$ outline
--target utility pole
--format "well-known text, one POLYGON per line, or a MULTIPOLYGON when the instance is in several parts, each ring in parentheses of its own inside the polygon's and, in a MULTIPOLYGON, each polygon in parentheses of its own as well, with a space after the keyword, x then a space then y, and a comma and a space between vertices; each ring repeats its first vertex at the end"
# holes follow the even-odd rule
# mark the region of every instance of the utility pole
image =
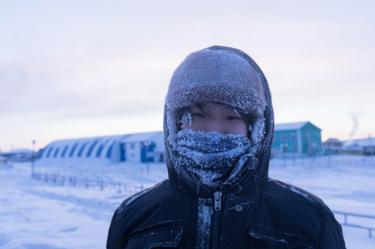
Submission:
POLYGON ((349 116, 351 117, 352 123, 352 127, 349 137, 349 141, 352 141, 354 138, 359 127, 359 121, 360 113, 350 113, 349 116))
POLYGON ((36 141, 34 138, 32 141, 32 149, 31 164, 31 178, 35 177, 34 176, 35 159, 36 155, 35 154, 35 149, 36 141))
POLYGON ((373 142, 373 138, 371 134, 368 135, 369 143, 369 151, 370 153, 368 154, 372 155, 375 155, 375 148, 373 142))

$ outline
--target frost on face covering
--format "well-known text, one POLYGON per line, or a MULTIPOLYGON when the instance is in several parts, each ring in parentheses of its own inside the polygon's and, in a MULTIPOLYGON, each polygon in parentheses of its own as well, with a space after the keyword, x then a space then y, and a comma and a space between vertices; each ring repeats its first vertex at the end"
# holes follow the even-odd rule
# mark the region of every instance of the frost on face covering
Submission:
POLYGON ((210 186, 216 186, 225 181, 231 173, 236 162, 248 151, 251 146, 251 142, 245 135, 225 134, 217 132, 212 132, 194 131, 190 129, 179 130, 176 139, 176 151, 179 155, 178 159, 175 165, 177 167, 182 167, 204 184, 210 186))

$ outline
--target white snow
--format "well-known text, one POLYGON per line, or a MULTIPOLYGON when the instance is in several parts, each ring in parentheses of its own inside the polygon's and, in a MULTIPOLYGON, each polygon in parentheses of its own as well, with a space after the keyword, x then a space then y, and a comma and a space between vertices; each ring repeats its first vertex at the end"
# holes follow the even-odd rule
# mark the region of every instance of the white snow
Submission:
MULTIPOLYGON (((64 185, 58 181, 54 184, 30 179, 30 164, 26 163, 15 164, 11 167, 0 167, 0 180, 1 184, 0 199, 0 248, 11 249, 56 249, 105 248, 107 233, 111 218, 114 211, 124 199, 141 190, 150 187, 166 178, 168 173, 164 164, 109 164, 105 165, 81 162, 76 164, 64 163, 52 166, 36 164, 35 171, 39 173, 75 176, 82 184, 87 180, 101 180, 106 183, 102 189, 98 186, 81 184, 75 187, 64 185), (116 183, 122 183, 121 189, 116 183)), ((375 215, 375 157, 336 156, 311 159, 275 159, 271 161, 270 176, 309 191, 323 199, 326 204, 333 210, 344 211, 371 215, 375 215)), ((344 227, 344 235, 348 249, 375 249, 375 235, 369 240, 367 230, 344 227)), ((375 227, 375 221, 359 218, 348 217, 349 222, 375 227)), ((343 220, 343 216, 337 215, 339 221, 343 220)))

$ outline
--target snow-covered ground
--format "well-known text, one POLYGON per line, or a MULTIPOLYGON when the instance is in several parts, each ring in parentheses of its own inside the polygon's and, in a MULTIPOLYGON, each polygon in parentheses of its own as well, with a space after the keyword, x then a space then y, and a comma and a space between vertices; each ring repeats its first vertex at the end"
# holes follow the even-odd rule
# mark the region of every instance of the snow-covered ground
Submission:
MULTIPOLYGON (((124 198, 142 189, 153 185, 167 177, 166 167, 162 164, 108 164, 104 165, 93 162, 61 162, 57 165, 51 162, 37 163, 35 169, 37 179, 31 180, 31 168, 29 163, 15 164, 11 167, 0 167, 0 248, 13 249, 59 249, 104 248, 108 229, 113 212, 124 198)), ((312 159, 275 159, 271 161, 270 176, 303 188, 319 196, 334 210, 375 215, 375 157, 332 156, 312 159)), ((375 249, 375 233, 370 240, 367 231, 359 229, 344 227, 344 234, 348 249, 375 249)), ((375 221, 360 219, 349 218, 349 222, 375 227, 375 221)), ((343 220, 338 214, 337 219, 343 220)))
MULTIPOLYGON (((330 156, 328 157, 320 157, 313 159, 284 160, 282 159, 271 160, 270 177, 282 180, 304 189, 320 197, 332 210, 364 214, 375 216, 375 157, 343 156, 330 156)), ((344 226, 343 229, 345 241, 348 249, 375 249, 375 231, 372 232, 372 239, 368 239, 368 231, 360 229, 344 226)), ((349 217, 347 222, 375 228, 375 220, 349 217)), ((343 215, 335 215, 338 221, 343 222, 343 215)))

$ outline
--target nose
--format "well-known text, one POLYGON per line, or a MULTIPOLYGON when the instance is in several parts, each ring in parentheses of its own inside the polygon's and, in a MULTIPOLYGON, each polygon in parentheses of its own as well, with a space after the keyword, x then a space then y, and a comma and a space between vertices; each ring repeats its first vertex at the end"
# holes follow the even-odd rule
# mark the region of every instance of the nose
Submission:
POLYGON ((193 121, 191 128, 191 129, 196 131, 217 132, 227 134, 240 134, 246 136, 248 136, 247 124, 245 122, 241 123, 233 124, 233 122, 231 122, 223 120, 213 120, 215 119, 208 120, 207 119, 203 120, 193 121))
POLYGON ((205 128, 203 129, 206 131, 214 132, 225 133, 229 133, 229 132, 226 126, 223 122, 216 120, 211 120, 211 121, 207 123, 205 128))

